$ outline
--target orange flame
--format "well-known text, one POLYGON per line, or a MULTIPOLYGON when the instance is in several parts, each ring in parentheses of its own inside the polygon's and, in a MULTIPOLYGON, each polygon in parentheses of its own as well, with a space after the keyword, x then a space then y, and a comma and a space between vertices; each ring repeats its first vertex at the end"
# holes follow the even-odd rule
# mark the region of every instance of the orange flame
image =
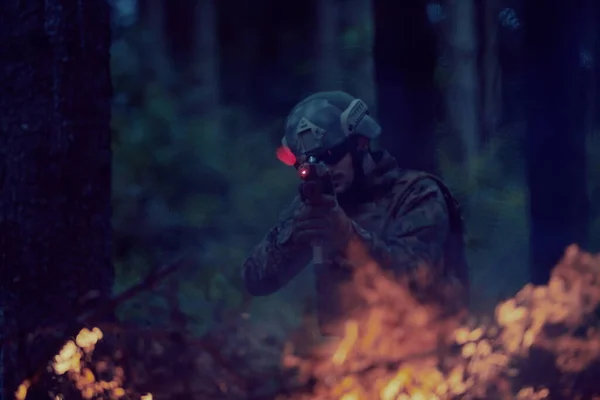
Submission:
MULTIPOLYGON (((546 382, 549 387, 532 386, 527 384, 514 388, 515 379, 532 367, 522 363, 531 356, 530 350, 534 347, 544 349, 556 355, 554 368, 565 374, 581 372, 594 361, 600 360, 600 332, 591 328, 585 338, 569 336, 584 322, 589 319, 600 304, 600 255, 594 257, 571 245, 567 250, 562 261, 555 269, 547 286, 526 285, 519 293, 496 307, 494 322, 475 325, 473 321, 461 322, 456 318, 444 321, 435 308, 420 304, 410 297, 404 285, 371 268, 362 268, 357 271, 354 282, 370 306, 365 312, 346 321, 344 334, 333 348, 326 346, 318 349, 305 360, 288 354, 283 358, 286 365, 298 367, 308 376, 317 381, 313 394, 298 399, 334 398, 348 400, 413 400, 502 398, 535 400, 548 399, 556 382, 546 382), (561 336, 551 335, 546 328, 557 323, 571 328, 561 336)), ((538 369, 543 367, 532 361, 538 369)))
MULTIPOLYGON (((127 394, 123 387, 124 379, 124 370, 118 366, 114 370, 114 375, 111 381, 98 380, 91 368, 87 365, 96 345, 103 337, 103 332, 96 327, 90 330, 84 327, 74 339, 67 341, 60 351, 54 358, 50 366, 55 375, 66 375, 80 392, 84 399, 93 399, 108 395, 111 400, 117 400, 122 398, 127 394)), ((18 388, 15 394, 15 400, 24 400, 31 385, 30 380, 25 380, 18 388)), ((152 394, 141 395, 141 400, 152 400, 152 394)), ((100 371, 106 369, 102 362, 99 362, 96 369, 100 371)), ((63 398, 57 394, 56 399, 63 398)))

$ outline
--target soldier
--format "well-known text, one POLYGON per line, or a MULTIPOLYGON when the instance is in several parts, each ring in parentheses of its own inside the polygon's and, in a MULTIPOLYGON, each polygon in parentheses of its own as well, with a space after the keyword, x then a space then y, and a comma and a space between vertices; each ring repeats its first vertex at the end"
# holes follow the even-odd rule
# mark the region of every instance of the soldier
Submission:
POLYGON ((322 244, 326 262, 315 269, 319 318, 322 333, 329 334, 328 327, 346 313, 337 287, 351 279, 353 268, 360 267, 350 254, 349 245, 358 245, 369 258, 383 268, 410 279, 419 268, 419 277, 425 271, 429 281, 458 283, 468 292, 468 273, 465 259, 460 211, 450 192, 439 178, 425 173, 400 169, 393 157, 384 151, 372 151, 368 143, 380 135, 380 126, 369 114, 365 103, 343 92, 320 92, 306 98, 295 106, 286 120, 283 143, 295 156, 297 167, 310 156, 328 167, 335 195, 324 196, 318 204, 306 204, 298 195, 260 243, 252 250, 243 267, 243 278, 248 292, 255 296, 269 295, 285 285, 310 263, 315 243, 322 244))

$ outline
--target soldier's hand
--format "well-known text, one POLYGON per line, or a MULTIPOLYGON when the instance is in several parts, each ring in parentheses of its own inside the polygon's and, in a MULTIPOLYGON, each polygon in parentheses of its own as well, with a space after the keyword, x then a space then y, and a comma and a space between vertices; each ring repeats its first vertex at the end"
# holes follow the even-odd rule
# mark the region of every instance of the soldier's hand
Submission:
POLYGON ((335 196, 323 196, 322 200, 317 204, 303 204, 295 218, 295 226, 294 233, 295 239, 299 242, 313 245, 318 244, 331 247, 335 249, 340 249, 346 245, 353 229, 352 222, 346 215, 337 202, 335 196))

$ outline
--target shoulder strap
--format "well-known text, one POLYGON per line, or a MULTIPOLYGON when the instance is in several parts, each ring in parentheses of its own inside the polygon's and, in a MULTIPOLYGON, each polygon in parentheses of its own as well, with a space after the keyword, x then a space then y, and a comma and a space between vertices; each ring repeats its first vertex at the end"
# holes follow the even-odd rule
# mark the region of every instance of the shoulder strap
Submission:
POLYGON ((468 295, 470 283, 469 270, 464 245, 464 223, 461 209, 458 202, 442 179, 432 174, 416 171, 407 171, 401 179, 399 183, 402 187, 395 195, 392 204, 392 212, 397 212, 397 210, 404 202, 409 193, 409 190, 414 184, 423 179, 431 179, 438 185, 444 197, 448 211, 449 216, 450 234, 445 246, 444 257, 444 263, 447 269, 446 273, 453 276, 461 283, 467 296, 468 295))

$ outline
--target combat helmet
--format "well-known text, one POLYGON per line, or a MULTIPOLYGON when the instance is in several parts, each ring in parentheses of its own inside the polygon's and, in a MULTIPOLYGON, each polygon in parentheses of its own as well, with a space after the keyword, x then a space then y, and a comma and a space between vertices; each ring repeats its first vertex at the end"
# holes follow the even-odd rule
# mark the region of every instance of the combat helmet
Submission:
POLYGON ((349 137, 361 136, 370 140, 377 138, 381 131, 379 124, 370 116, 367 105, 361 100, 341 91, 317 92, 299 102, 292 110, 286 119, 284 136, 282 142, 283 146, 288 147, 296 157, 321 154, 332 150, 348 142, 349 137))

